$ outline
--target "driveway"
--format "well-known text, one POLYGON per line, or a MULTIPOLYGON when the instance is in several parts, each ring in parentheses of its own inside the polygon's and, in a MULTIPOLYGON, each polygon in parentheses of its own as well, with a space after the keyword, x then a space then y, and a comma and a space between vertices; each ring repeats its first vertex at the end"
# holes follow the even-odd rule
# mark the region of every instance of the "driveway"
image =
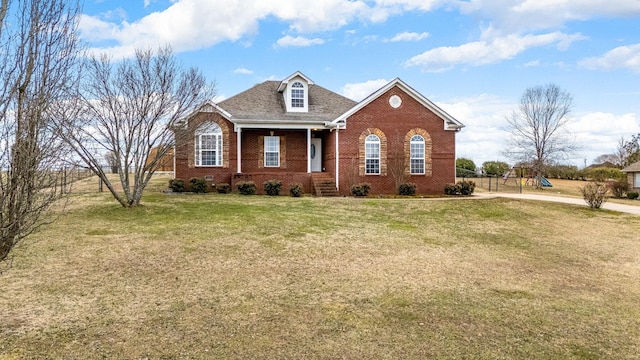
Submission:
MULTIPOLYGON (((546 195, 528 194, 498 193, 474 193, 474 196, 490 198, 499 197, 543 201, 554 202, 586 206, 588 205, 583 199, 564 197, 546 195)), ((606 202, 600 207, 603 209, 626 213, 640 216, 640 206, 622 204, 606 202)))

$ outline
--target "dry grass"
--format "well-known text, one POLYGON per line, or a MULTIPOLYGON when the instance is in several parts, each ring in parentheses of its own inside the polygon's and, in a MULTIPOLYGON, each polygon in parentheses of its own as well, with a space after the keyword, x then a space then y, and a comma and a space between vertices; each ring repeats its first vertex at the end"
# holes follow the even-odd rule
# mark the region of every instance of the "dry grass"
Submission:
POLYGON ((154 184, 140 209, 122 209, 105 194, 87 193, 73 197, 73 205, 56 224, 34 235, 16 251, 12 267, 1 275, 0 359, 27 358, 215 358, 322 359, 527 358, 634 359, 640 351, 640 219, 633 216, 566 205, 505 199, 445 201, 368 199, 331 199, 219 195, 166 195, 158 192, 166 183, 164 179, 154 184))
MULTIPOLYGON (((581 180, 549 179, 553 186, 548 188, 536 188, 535 186, 525 185, 521 188, 517 180, 519 179, 510 178, 505 184, 503 179, 498 179, 498 184, 497 191, 508 193, 519 193, 522 188, 522 193, 538 194, 570 197, 583 198, 580 190, 587 182, 581 180)), ((476 179, 470 178, 469 180, 473 181, 477 184, 476 191, 481 192, 485 192, 489 191, 489 187, 488 178, 480 179, 476 179)), ((640 205, 640 200, 618 199, 609 197, 607 201, 631 205, 640 205)), ((496 178, 491 179, 491 191, 496 192, 496 178)))

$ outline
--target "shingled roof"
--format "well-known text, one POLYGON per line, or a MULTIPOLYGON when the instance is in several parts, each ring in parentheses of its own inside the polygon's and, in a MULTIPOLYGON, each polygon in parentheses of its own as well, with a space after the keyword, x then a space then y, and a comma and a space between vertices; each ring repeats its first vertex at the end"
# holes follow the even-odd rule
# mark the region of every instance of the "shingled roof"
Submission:
POLYGON ((355 106, 356 102, 317 85, 310 84, 308 98, 308 113, 299 112, 291 113, 286 111, 286 104, 282 93, 278 92, 279 81, 265 81, 245 91, 218 103, 219 107, 231 114, 233 120, 266 120, 283 121, 331 121, 355 106))
POLYGON ((640 172, 640 161, 638 161, 621 170, 623 172, 640 172))

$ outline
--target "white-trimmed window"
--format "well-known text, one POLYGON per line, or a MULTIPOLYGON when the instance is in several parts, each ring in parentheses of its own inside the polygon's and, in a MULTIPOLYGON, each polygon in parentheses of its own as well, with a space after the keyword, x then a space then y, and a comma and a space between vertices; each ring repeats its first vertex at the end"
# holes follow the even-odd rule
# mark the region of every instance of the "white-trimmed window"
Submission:
POLYGON ((264 167, 280 167, 280 136, 264 136, 264 167))
POLYGON ((636 188, 640 188, 640 173, 634 173, 634 182, 633 187, 636 188))
POLYGON ((366 137, 365 142, 365 174, 380 174, 380 139, 378 136, 371 134, 366 137))
POLYGON ((425 174, 425 142, 424 138, 420 135, 414 135, 410 140, 410 174, 425 174))
POLYGON ((304 90, 305 92, 304 85, 300 82, 296 82, 292 84, 291 95, 291 107, 294 108, 304 108, 305 106, 305 97, 304 90))
POLYGON ((222 131, 219 125, 213 122, 208 122, 201 125, 196 129, 195 136, 195 159, 196 166, 222 166, 222 131))

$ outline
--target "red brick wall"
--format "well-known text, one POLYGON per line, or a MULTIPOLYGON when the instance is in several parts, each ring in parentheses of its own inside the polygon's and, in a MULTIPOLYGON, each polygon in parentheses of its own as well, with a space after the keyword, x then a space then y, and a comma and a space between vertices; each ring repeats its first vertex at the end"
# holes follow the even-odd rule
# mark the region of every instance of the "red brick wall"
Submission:
POLYGON ((176 160, 175 177, 188 181, 192 178, 212 177, 213 181, 207 181, 210 185, 218 183, 229 183, 235 192, 235 184, 239 181, 255 181, 259 194, 263 193, 263 183, 268 180, 274 179, 283 181, 282 194, 287 196, 289 187, 293 183, 301 183, 305 192, 311 192, 311 176, 307 173, 306 148, 307 134, 306 130, 275 130, 273 135, 285 138, 281 142, 281 167, 265 168, 263 164, 263 149, 259 138, 271 135, 271 130, 242 130, 242 174, 237 174, 237 135, 233 130, 233 124, 216 113, 200 113, 190 119, 188 128, 176 134, 176 160), (223 167, 195 167, 194 130, 205 121, 215 121, 223 130, 223 167))
POLYGON ((243 130, 242 133, 242 173, 248 173, 263 172, 278 173, 307 172, 307 152, 306 148, 307 134, 306 130, 243 130), (272 131, 274 136, 281 136, 281 156, 280 167, 264 167, 263 148, 261 137, 270 136, 272 131))
POLYGON ((175 177, 187 181, 192 178, 200 178, 208 176, 212 176, 213 180, 208 183, 231 183, 231 175, 237 172, 237 159, 236 155, 237 143, 236 134, 233 130, 233 124, 216 113, 204 112, 198 114, 189 120, 188 128, 183 131, 176 132, 176 156, 175 177), (223 132, 223 166, 219 167, 195 167, 194 130, 205 121, 214 121, 220 126, 223 132))
POLYGON ((347 119, 347 128, 339 132, 340 150, 340 189, 342 194, 348 194, 351 184, 359 182, 367 182, 371 184, 371 194, 387 194, 396 192, 396 184, 389 168, 392 157, 404 154, 404 143, 406 134, 413 129, 419 128, 425 130, 430 135, 432 142, 431 164, 432 174, 406 176, 405 182, 412 182, 417 184, 417 193, 422 194, 442 194, 445 185, 455 181, 455 131, 444 131, 444 121, 399 88, 395 87, 347 119), (359 167, 361 163, 359 157, 360 138, 362 133, 371 129, 377 129, 383 132, 387 141, 387 169, 386 174, 376 175, 360 175, 359 167), (395 109, 390 106, 388 100, 391 95, 397 95, 401 97, 402 103, 400 107, 395 109))

